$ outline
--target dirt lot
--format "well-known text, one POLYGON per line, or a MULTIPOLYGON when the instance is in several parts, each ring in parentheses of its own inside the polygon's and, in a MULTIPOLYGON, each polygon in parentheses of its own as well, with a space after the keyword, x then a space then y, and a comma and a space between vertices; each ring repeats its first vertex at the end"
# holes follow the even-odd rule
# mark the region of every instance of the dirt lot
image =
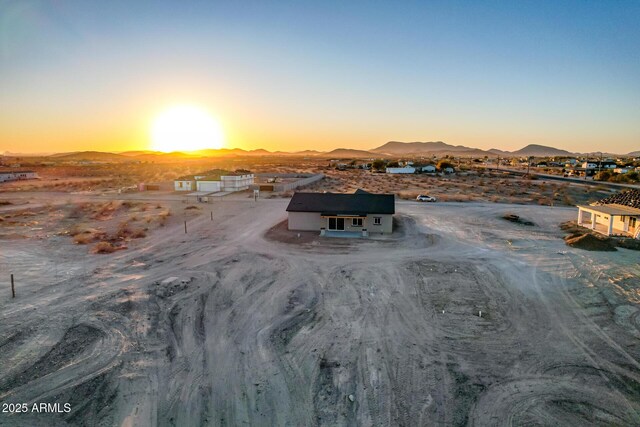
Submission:
POLYGON ((397 205, 402 231, 391 238, 360 240, 302 238, 302 242, 275 226, 285 219, 286 200, 253 200, 237 198, 208 205, 188 216, 189 233, 185 235, 181 219, 151 230, 145 238, 130 240, 128 250, 97 256, 63 235, 0 240, 0 273, 16 273, 18 297, 12 301, 6 276, 0 280, 0 403, 70 402, 72 412, 56 414, 0 414, 0 425, 21 426, 60 425, 460 425, 640 425, 640 267, 637 252, 621 249, 615 252, 587 252, 565 246, 558 224, 576 217, 575 208, 471 203, 422 204, 402 202, 397 205), (531 227, 502 219, 508 212, 536 224, 531 227))

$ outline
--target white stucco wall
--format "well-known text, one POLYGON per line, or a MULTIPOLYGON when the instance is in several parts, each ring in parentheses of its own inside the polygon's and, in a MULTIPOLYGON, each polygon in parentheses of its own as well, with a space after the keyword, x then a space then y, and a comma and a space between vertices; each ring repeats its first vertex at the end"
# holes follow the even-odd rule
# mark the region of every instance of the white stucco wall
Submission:
POLYGON ((404 167, 400 168, 386 168, 386 173, 395 174, 411 174, 415 173, 415 168, 411 167, 404 167))
POLYGON ((201 191, 216 192, 221 191, 221 182, 219 181, 198 181, 197 184, 197 191, 201 191))
POLYGON ((194 181, 177 180, 175 181, 174 182, 174 187, 175 191, 195 191, 195 188, 194 181))

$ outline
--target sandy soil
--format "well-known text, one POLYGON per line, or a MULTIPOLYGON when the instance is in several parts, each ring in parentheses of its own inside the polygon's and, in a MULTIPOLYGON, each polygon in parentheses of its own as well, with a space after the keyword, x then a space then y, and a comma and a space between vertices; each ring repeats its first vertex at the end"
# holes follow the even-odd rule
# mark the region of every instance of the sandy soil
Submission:
POLYGON ((284 219, 287 200, 233 200, 217 202, 189 218, 189 235, 177 221, 131 243, 128 250, 106 255, 93 255, 63 236, 1 241, 0 272, 16 274, 18 298, 11 300, 6 277, 0 278, 0 402, 48 402, 71 403, 70 414, 0 414, 0 425, 22 426, 59 425, 296 425, 640 425, 640 266, 637 251, 594 253, 565 246, 558 224, 575 217, 575 208, 468 203, 429 204, 397 203, 402 232, 390 238, 363 240, 285 238, 283 230, 266 233, 284 219), (509 213, 534 222, 534 227, 506 221, 501 216, 509 213))

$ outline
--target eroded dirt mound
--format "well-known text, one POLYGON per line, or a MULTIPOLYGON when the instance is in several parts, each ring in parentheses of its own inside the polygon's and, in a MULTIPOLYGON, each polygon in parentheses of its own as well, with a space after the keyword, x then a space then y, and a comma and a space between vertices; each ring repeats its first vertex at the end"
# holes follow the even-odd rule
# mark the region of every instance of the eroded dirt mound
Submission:
POLYGON ((636 250, 640 250, 640 239, 623 238, 617 240, 617 246, 620 247, 628 249, 636 250))
POLYGON ((517 215, 513 214, 505 214, 502 218, 508 221, 519 224, 529 226, 533 226, 536 224, 535 223, 529 220, 524 219, 517 215))
POLYGON ((597 237, 591 234, 587 233, 579 235, 572 234, 568 235, 565 239, 566 244, 572 247, 593 251, 616 251, 615 245, 612 240, 613 239, 602 237, 597 237))
POLYGON ((615 247, 619 247, 634 250, 640 250, 640 240, 629 238, 611 238, 594 233, 587 229, 577 225, 576 221, 568 221, 560 224, 561 229, 569 233, 564 239, 569 246, 577 247, 583 249, 597 251, 611 251, 616 250, 615 247), (597 249, 593 249, 588 247, 582 247, 582 245, 597 247, 597 249))

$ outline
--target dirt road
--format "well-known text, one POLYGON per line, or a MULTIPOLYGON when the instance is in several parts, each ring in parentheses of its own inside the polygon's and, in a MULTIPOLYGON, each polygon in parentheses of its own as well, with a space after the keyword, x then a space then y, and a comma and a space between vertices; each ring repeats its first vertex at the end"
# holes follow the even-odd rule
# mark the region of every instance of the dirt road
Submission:
POLYGON ((492 204, 397 204, 401 230, 389 239, 316 239, 303 243, 286 243, 265 237, 267 230, 284 219, 287 200, 235 201, 213 204, 214 222, 207 211, 189 222, 189 235, 179 223, 136 243, 127 250, 108 255, 91 255, 59 237, 41 241, 3 241, 0 251, 0 273, 18 272, 18 298, 11 300, 7 285, 0 288, 0 403, 70 402, 71 412, 55 414, 0 414, 0 425, 167 425, 407 425, 640 425, 640 260, 637 252, 592 253, 565 247, 558 224, 575 216, 574 209, 492 204), (537 223, 529 228, 499 218, 510 212, 537 223))

